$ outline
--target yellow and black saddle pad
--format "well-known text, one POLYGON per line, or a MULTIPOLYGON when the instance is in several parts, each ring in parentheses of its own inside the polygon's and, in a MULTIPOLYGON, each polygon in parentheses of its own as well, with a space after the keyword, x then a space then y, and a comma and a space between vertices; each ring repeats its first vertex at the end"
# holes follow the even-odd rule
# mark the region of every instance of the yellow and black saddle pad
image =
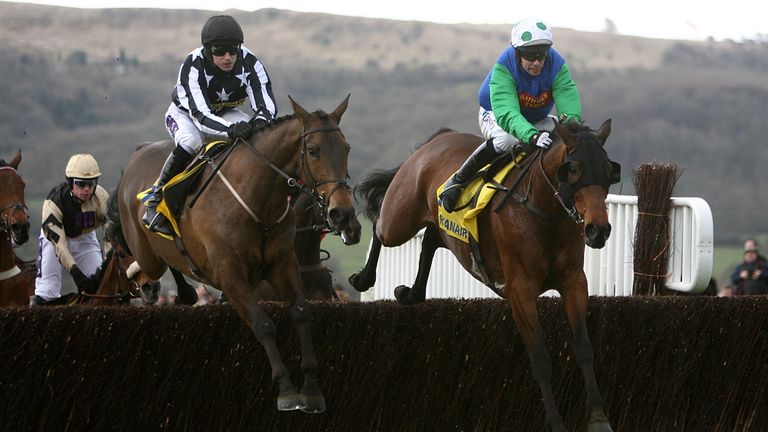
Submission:
MULTIPOLYGON (((157 207, 157 211, 165 216, 171 224, 175 235, 180 237, 180 233, 177 221, 183 211, 185 202, 190 192, 195 190, 204 167, 210 160, 213 160, 223 152, 231 144, 227 141, 214 141, 204 147, 202 155, 194 160, 186 169, 174 177, 163 186, 163 199, 157 207)), ((137 197, 142 204, 146 206, 147 201, 151 198, 156 186, 154 184, 152 187, 137 194, 137 197)), ((170 236, 158 233, 160 235, 168 239, 173 240, 170 236)))
MULTIPOLYGON (((462 188, 462 194, 457 202, 462 203, 455 212, 449 213, 440 205, 438 211, 438 225, 450 235, 466 243, 470 243, 470 236, 475 243, 479 243, 477 224, 477 216, 491 200, 498 189, 495 185, 499 185, 513 168, 519 164, 521 160, 525 158, 525 153, 521 152, 515 157, 504 158, 500 167, 496 167, 496 163, 488 165, 479 171, 473 180, 462 188)), ((438 200, 445 187, 445 182, 436 191, 438 200)))

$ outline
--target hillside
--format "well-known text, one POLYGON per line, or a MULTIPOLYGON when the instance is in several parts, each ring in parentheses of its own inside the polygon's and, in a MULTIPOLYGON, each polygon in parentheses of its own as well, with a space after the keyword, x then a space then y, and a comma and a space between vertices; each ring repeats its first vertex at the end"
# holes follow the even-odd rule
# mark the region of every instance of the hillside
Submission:
MULTIPOLYGON (((768 47, 766 43, 695 42, 649 39, 555 28, 556 48, 564 54, 580 87, 587 123, 594 126, 611 117, 615 124, 607 148, 610 155, 624 166, 624 183, 614 186, 611 192, 634 193, 630 174, 637 164, 656 160, 676 162, 684 172, 675 195, 702 197, 708 201, 715 216, 717 241, 735 244, 745 237, 768 232, 763 202, 764 168, 768 163, 762 137, 768 97, 768 47)), ((0 64, 0 91, 8 101, 0 107, 0 157, 7 158, 19 147, 23 149, 22 169, 29 198, 42 198, 60 178, 68 155, 84 150, 95 154, 105 173, 102 183, 110 189, 118 182, 120 171, 137 143, 167 138, 161 122, 181 59, 198 44, 201 24, 215 12, 182 10, 134 9, 87 10, 0 2, 0 53, 6 60, 0 64)), ((499 52, 506 46, 509 26, 450 25, 360 18, 267 9, 248 13, 229 10, 243 24, 247 44, 267 64, 283 115, 288 113, 288 94, 309 109, 333 109, 349 92, 353 95, 342 125, 353 147, 350 163, 353 184, 374 168, 385 168, 402 162, 414 145, 442 126, 477 133, 476 90, 499 52)))

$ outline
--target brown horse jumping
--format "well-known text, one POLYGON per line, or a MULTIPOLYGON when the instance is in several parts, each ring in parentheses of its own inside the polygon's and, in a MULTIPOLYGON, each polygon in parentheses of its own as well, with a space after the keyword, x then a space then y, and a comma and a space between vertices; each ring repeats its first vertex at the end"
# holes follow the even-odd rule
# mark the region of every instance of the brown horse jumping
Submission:
MULTIPOLYGON (((310 113, 291 99, 294 115, 278 118, 269 126, 256 132, 248 142, 238 141, 215 178, 201 194, 193 208, 186 208, 179 220, 181 237, 190 260, 185 260, 174 243, 148 231, 140 221, 144 210, 136 197, 137 193, 150 187, 174 143, 168 141, 146 145, 133 154, 118 188, 120 216, 127 243, 141 267, 150 277, 159 278, 169 265, 199 280, 203 279, 224 292, 229 302, 263 345, 272 368, 272 377, 279 387, 277 410, 300 410, 311 413, 323 412, 326 404, 317 379, 317 361, 312 343, 310 306, 302 294, 299 267, 294 249, 295 217, 289 206, 287 196, 298 185, 321 199, 326 207, 329 227, 346 232, 353 243, 360 240, 360 226, 352 224, 355 212, 350 189, 346 181, 348 177, 347 160, 350 147, 338 124, 348 105, 348 97, 330 114, 320 111, 310 113), (297 392, 277 348, 275 325, 260 307, 257 286, 263 281, 269 282, 289 304, 290 316, 298 332, 302 354, 301 368, 304 373, 304 387, 297 392)), ((208 166, 203 176, 210 176, 212 171, 208 166)))
POLYGON ((583 269, 584 244, 594 248, 603 248, 611 232, 605 202, 609 185, 617 180, 620 167, 609 159, 603 147, 610 132, 610 119, 597 132, 578 124, 556 125, 556 131, 560 138, 549 150, 533 152, 529 157, 528 169, 516 167, 503 183, 516 199, 500 206, 506 194, 500 192, 478 216, 480 259, 472 255, 467 244, 448 235, 437 226, 438 206, 436 190, 484 139, 477 136, 451 131, 436 134, 408 158, 397 170, 372 172, 355 190, 367 200, 366 212, 376 225, 369 259, 364 269, 350 278, 350 283, 361 292, 374 285, 380 246, 394 247, 405 243, 426 227, 416 280, 413 287, 398 286, 394 294, 402 304, 423 303, 431 262, 437 248, 449 248, 464 268, 476 278, 504 296, 510 304, 517 327, 526 346, 533 373, 542 393, 546 412, 546 422, 553 431, 565 431, 551 386, 551 365, 537 313, 537 297, 552 288, 560 293, 573 334, 573 350, 584 377, 590 409, 589 432, 606 432, 611 430, 593 368, 593 349, 587 332, 586 315, 588 298, 587 281, 583 269))
POLYGON ((28 241, 30 224, 24 194, 25 183, 17 171, 22 158, 20 149, 10 163, 0 160, 0 307, 11 306, 21 307, 29 305, 30 291, 34 291, 30 283, 30 274, 21 270, 17 264, 17 258, 13 250, 13 243, 20 245, 28 241))

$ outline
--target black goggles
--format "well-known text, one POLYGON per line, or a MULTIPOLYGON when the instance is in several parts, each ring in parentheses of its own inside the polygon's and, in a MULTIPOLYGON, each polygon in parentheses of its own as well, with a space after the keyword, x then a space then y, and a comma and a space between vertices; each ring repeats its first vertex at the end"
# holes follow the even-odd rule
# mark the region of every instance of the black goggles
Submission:
POLYGON ((211 53, 215 56, 222 56, 226 54, 235 55, 239 53, 239 45, 223 45, 221 46, 211 46, 211 53))
POLYGON ((93 188, 97 185, 97 180, 93 179, 73 179, 73 184, 76 186, 83 188, 90 187, 88 188, 93 188))
POLYGON ((547 51, 538 51, 522 52, 521 50, 521 57, 526 60, 531 62, 539 60, 539 61, 543 61, 547 56, 547 51))

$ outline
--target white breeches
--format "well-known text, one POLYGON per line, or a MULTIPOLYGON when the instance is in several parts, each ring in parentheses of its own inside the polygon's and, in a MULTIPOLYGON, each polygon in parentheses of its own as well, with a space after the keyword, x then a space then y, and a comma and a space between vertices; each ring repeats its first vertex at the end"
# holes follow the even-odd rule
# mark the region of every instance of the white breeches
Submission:
MULTIPOLYGON (((173 139, 176 145, 180 146, 190 154, 194 155, 198 152, 205 142, 220 139, 227 139, 226 133, 221 132, 205 127, 192 117, 186 112, 178 108, 175 104, 171 103, 165 115, 165 123, 167 131, 173 139)), ((248 121, 250 117, 239 108, 234 108, 218 116, 232 123, 243 121, 248 121)))
MULTIPOLYGON (((42 230, 39 237, 38 271, 35 286, 35 294, 41 297, 46 301, 56 299, 64 295, 77 292, 77 287, 62 288, 61 280, 64 269, 56 255, 53 244, 44 236, 42 230)), ((76 264, 86 276, 91 276, 96 272, 103 261, 101 249, 95 230, 74 238, 67 238, 67 244, 70 252, 74 259, 76 264)))
MULTIPOLYGON (((495 116, 492 111, 488 111, 481 107, 479 111, 478 119, 481 132, 485 139, 493 138, 494 147, 497 153, 511 152, 519 142, 517 138, 503 130, 497 123, 495 116)), ((541 131, 553 131, 555 126, 553 117, 548 116, 533 125, 536 128, 541 131)))

